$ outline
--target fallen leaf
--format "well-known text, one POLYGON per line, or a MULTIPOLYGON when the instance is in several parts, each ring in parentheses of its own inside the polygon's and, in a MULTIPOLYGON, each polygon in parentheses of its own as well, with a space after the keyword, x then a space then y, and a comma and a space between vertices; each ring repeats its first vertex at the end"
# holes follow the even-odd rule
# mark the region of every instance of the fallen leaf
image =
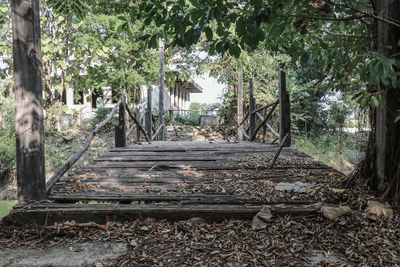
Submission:
POLYGON ((368 201, 368 205, 365 211, 367 214, 371 214, 375 215, 379 217, 384 216, 391 216, 393 215, 393 211, 389 204, 376 201, 368 201))
POLYGON ((352 211, 350 207, 348 206, 331 207, 327 206, 323 206, 321 209, 322 212, 325 217, 329 219, 334 220, 337 218, 349 213, 352 211))

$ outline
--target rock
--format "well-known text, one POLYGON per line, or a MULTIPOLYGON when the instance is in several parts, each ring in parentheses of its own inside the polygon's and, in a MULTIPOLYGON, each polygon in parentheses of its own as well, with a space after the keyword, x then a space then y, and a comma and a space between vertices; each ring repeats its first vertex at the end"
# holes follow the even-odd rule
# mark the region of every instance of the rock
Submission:
POLYGON ((367 207, 365 211, 366 214, 370 215, 372 214, 378 216, 376 217, 387 216, 391 216, 393 215, 393 211, 391 207, 388 203, 382 203, 378 201, 368 201, 368 203, 367 207))
POLYGON ((350 207, 348 206, 331 207, 327 206, 323 206, 321 209, 321 211, 326 218, 333 220, 351 212, 352 211, 350 207))
POLYGON ((259 230, 264 229, 267 227, 267 223, 269 222, 272 217, 272 215, 270 209, 266 207, 265 207, 259 211, 253 219, 252 224, 252 229, 255 230, 259 230))
POLYGON ((310 183, 297 182, 293 183, 279 183, 279 184, 275 186, 275 190, 280 191, 286 191, 291 192, 291 191, 299 193, 305 193, 309 190, 315 187, 317 185, 314 183, 310 183))

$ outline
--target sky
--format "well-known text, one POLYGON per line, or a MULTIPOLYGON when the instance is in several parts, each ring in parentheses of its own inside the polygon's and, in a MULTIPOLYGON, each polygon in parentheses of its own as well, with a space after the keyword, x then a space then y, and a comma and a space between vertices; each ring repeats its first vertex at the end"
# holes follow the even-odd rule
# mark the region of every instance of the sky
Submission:
POLYGON ((194 79, 195 82, 200 85, 203 89, 203 93, 192 93, 190 96, 190 101, 193 103, 204 103, 211 104, 219 102, 221 102, 220 96, 222 96, 223 89, 227 86, 223 84, 219 84, 216 79, 208 76, 208 74, 204 74, 206 75, 199 76, 194 79))

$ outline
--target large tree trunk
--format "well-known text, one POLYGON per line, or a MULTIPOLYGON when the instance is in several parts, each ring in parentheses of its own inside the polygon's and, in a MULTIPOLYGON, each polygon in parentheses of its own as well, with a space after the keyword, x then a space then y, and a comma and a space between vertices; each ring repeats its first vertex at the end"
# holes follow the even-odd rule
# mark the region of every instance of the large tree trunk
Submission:
MULTIPOLYGON (((399 88, 390 87, 383 93, 387 103, 386 108, 378 108, 376 113, 376 175, 373 179, 372 184, 376 189, 381 191, 386 188, 385 196, 394 197, 395 202, 399 200, 400 183, 399 179, 400 163, 400 123, 394 123, 395 117, 399 114, 400 104, 400 92, 399 88)), ((378 50, 387 56, 393 58, 393 54, 397 60, 400 60, 399 54, 395 54, 400 52, 398 42, 400 39, 400 29, 384 22, 378 22, 378 50)), ((380 15, 393 21, 400 21, 400 1, 393 1, 383 13, 380 15)))
POLYGON ((44 153, 43 116, 42 90, 41 67, 42 69, 41 58, 40 24, 39 15, 39 0, 20 0, 18 1, 11 1, 12 13, 13 51, 15 99, 16 113, 16 148, 17 170, 18 197, 20 201, 31 200, 42 200, 45 196, 45 176, 44 153))

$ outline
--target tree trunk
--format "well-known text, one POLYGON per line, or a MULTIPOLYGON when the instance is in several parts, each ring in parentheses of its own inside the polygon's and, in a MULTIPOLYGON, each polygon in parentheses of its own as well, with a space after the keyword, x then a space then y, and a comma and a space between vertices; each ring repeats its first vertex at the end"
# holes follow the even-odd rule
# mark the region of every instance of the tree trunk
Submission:
MULTIPOLYGON (((399 115, 400 103, 400 92, 399 88, 390 87, 385 90, 384 95, 386 102, 386 107, 377 109, 376 114, 376 173, 371 184, 378 190, 382 190, 386 188, 385 196, 390 196, 395 198, 395 202, 399 200, 400 181, 399 182, 400 160, 400 123, 394 123, 395 117, 399 115)), ((400 29, 384 22, 378 22, 378 51, 385 54, 387 56, 400 61, 398 41, 400 38, 400 29)), ((380 15, 392 21, 400 21, 400 1, 393 1, 380 15)))
POLYGON ((18 1, 11 1, 12 15, 13 49, 14 75, 16 118, 16 148, 17 170, 18 197, 20 201, 33 200, 42 200, 45 196, 45 176, 44 145, 43 122, 43 107, 41 69, 42 69, 41 56, 40 26, 39 13, 39 0, 20 0, 18 1))

